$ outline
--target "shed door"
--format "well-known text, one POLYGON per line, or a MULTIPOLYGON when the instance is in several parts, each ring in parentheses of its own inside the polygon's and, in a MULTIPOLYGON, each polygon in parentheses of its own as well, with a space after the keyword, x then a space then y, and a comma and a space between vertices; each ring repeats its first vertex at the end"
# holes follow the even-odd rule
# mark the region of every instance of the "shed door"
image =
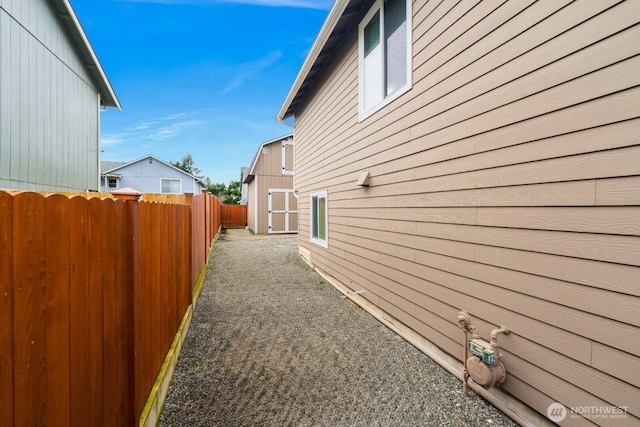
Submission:
POLYGON ((294 190, 290 189, 269 189, 268 196, 268 233, 294 233, 298 231, 298 197, 294 190))

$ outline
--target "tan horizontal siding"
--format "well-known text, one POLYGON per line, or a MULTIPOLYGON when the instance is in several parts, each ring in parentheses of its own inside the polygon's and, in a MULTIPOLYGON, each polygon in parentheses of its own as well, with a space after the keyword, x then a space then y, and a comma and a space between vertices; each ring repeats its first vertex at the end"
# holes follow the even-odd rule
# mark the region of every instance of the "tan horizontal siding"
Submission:
POLYGON ((637 190, 640 186, 640 176, 636 176, 625 178, 615 178, 604 180, 598 180, 596 183, 596 204, 599 206, 607 206, 611 205, 615 206, 632 205, 640 205, 640 191, 637 190))
MULTIPOLYGON (((503 389, 545 415, 548 405, 557 400, 568 406, 632 406, 628 419, 594 420, 599 425, 633 425, 639 421, 640 379, 636 373, 640 352, 640 79, 640 1, 547 2, 458 1, 454 0, 415 2, 413 10, 413 65, 412 89, 362 122, 358 122, 358 62, 356 25, 313 90, 308 103, 296 113, 296 186, 300 195, 300 245, 309 251, 311 262, 347 288, 364 291, 364 298, 456 358, 462 359, 461 333, 455 320, 459 309, 468 309, 486 339, 491 329, 505 324, 513 333, 500 338, 509 375, 503 389), (309 192, 328 190, 328 250, 309 243, 309 192), (364 170, 370 170, 370 187, 359 187, 355 184, 364 170)), ((562 425, 591 425, 586 419, 567 418, 562 425)))
MULTIPOLYGON (((367 258, 361 261, 351 260, 355 265, 373 262, 377 264, 368 266, 378 273, 386 272, 385 277, 390 280, 398 280, 402 277, 402 283, 420 292, 421 280, 444 287, 442 292, 439 287, 429 290, 432 297, 436 291, 449 296, 449 300, 443 298, 442 302, 455 305, 456 293, 446 294, 448 288, 455 288, 457 292, 461 292, 480 300, 490 298, 490 303, 503 307, 513 304, 522 308, 518 311, 524 315, 569 331, 621 349, 630 353, 640 353, 640 332, 637 327, 578 310, 570 306, 561 305, 551 299, 543 300, 506 288, 498 288, 493 284, 486 283, 476 279, 473 270, 467 270, 466 277, 459 276, 460 272, 454 269, 444 270, 444 264, 430 264, 434 257, 414 250, 413 261, 387 255, 386 253, 367 249, 367 247, 380 247, 379 243, 366 239, 360 239, 353 234, 337 237, 335 232, 332 244, 345 251, 345 257, 351 256, 346 247, 340 246, 346 242, 353 247, 351 252, 358 257, 367 258)), ((632 297, 627 297, 627 304, 632 305, 632 297)), ((409 300, 416 301, 413 295, 409 300)), ((434 245, 434 251, 439 248, 434 245)))
MULTIPOLYGON (((335 225, 331 231, 342 231, 350 234, 348 241, 366 247, 375 247, 379 252, 392 253, 395 257, 414 262, 419 262, 429 267, 433 267, 454 274, 465 272, 467 276, 479 281, 493 285, 499 288, 508 289, 587 312, 596 314, 622 322, 640 326, 640 317, 638 313, 637 299, 622 293, 612 293, 605 289, 586 288, 580 284, 529 273, 505 269, 494 265, 477 263, 473 260, 475 245, 459 243, 445 242, 418 236, 378 230, 355 230, 366 236, 356 238, 354 228, 335 225)), ((622 271, 618 268, 609 264, 601 264, 605 274, 619 274, 630 272, 629 267, 622 271)), ((634 296, 639 295, 636 289, 634 296)), ((555 258, 559 260, 566 260, 562 258, 555 258)))
POLYGON ((640 356, 627 353, 607 346, 599 343, 594 343, 592 347, 592 361, 594 367, 602 371, 610 374, 637 387, 640 387, 640 371, 637 366, 640 366, 640 356))
MULTIPOLYGON (((422 281, 409 276, 406 271, 415 271, 419 276, 432 278, 433 274, 420 274, 414 265, 400 261, 383 253, 375 253, 357 245, 357 240, 352 235, 345 238, 348 244, 337 239, 334 232, 333 245, 343 253, 334 263, 344 263, 354 273, 362 277, 381 300, 379 306, 404 323, 411 323, 406 316, 415 316, 449 337, 456 335, 457 326, 446 320, 456 316, 456 304, 471 306, 480 313, 489 314, 496 310, 492 305, 503 306, 508 305, 507 301, 521 308, 521 313, 497 314, 504 322, 516 326, 511 328, 513 335, 502 342, 502 346, 507 352, 511 349, 510 341, 516 339, 515 347, 528 362, 524 370, 530 370, 529 363, 533 363, 562 378, 569 375, 569 382, 588 389, 598 390, 598 395, 611 401, 624 396, 621 404, 626 406, 640 398, 640 393, 638 389, 589 367, 589 341, 584 339, 584 347, 570 358, 548 351, 543 347, 550 343, 548 337, 563 337, 559 331, 548 330, 547 324, 555 324, 561 329, 575 328, 564 335, 563 339, 572 339, 577 329, 593 337, 596 329, 602 329, 601 337, 624 335, 629 341, 640 342, 640 337, 634 337, 634 329, 560 306, 553 315, 548 306, 542 309, 535 299, 521 300, 522 296, 504 289, 497 293, 480 283, 457 278, 458 284, 468 281, 470 285, 458 288, 459 293, 462 289, 471 290, 471 294, 455 294, 444 287, 440 291, 433 282, 427 289, 422 281), (517 339, 521 327, 525 331, 528 327, 539 334, 540 341, 535 347, 531 341, 517 339), (536 314, 545 312, 545 316, 541 323, 531 325, 531 320, 536 314), (572 361, 578 357, 584 357, 583 363, 575 365, 572 361), (437 316, 422 307, 436 307, 437 316), (482 296, 489 296, 491 301, 482 302, 482 296), (413 281, 415 288, 421 287, 424 293, 410 287, 413 281), (381 272, 384 276, 371 274, 373 270, 381 272), (447 304, 447 293, 450 299, 453 304, 447 304), (625 329, 621 333, 614 329, 625 329), (444 298, 438 301, 432 297, 444 298)), ((561 340, 556 347, 566 347, 566 343, 561 340)), ((638 348, 628 347, 628 352, 638 352, 638 348)), ((449 279, 448 284, 454 284, 456 279, 449 279)))
MULTIPOLYGON (((486 86, 485 82, 481 80, 479 81, 473 81, 465 86, 463 91, 456 91, 450 92, 448 96, 458 99, 451 102, 446 102, 446 97, 443 99, 438 99, 443 95, 439 95, 432 87, 426 93, 421 93, 421 83, 416 83, 413 89, 407 95, 409 100, 398 108, 367 126, 366 132, 376 132, 383 126, 393 123, 400 125, 404 123, 413 123, 434 115, 424 108, 430 108, 436 113, 451 107, 446 104, 455 105, 463 100, 458 98, 465 95, 475 87, 478 88, 479 93, 488 91, 493 86, 486 86), (432 99, 439 102, 433 103, 432 99), (401 122, 397 123, 399 118, 401 122), (408 114, 411 111, 415 112, 408 114)), ((615 36, 612 41, 608 39, 583 51, 581 51, 565 59, 565 62, 570 61, 572 63, 582 64, 581 57, 588 59, 596 57, 600 64, 607 64, 625 57, 631 55, 639 49, 638 44, 632 42, 637 36, 634 32, 638 30, 631 29, 630 32, 625 32, 615 36), (609 43, 614 43, 619 46, 625 46, 625 48, 612 49, 609 43), (620 43, 617 39, 622 37, 630 41, 629 43, 620 43)), ((562 71, 559 73, 554 70, 549 71, 544 68, 530 76, 526 75, 523 79, 516 80, 505 86, 498 87, 498 90, 504 93, 509 98, 501 102, 506 102, 510 99, 517 99, 522 96, 517 90, 512 90, 511 86, 521 87, 534 93, 541 88, 548 87, 549 83, 556 81, 561 81, 579 75, 590 68, 577 68, 576 72, 573 67, 568 67, 562 61, 552 65, 562 71), (537 80, 538 86, 531 87, 529 81, 539 74, 541 76, 537 80)), ((362 145, 371 149, 378 149, 385 153, 388 147, 382 147, 374 146, 372 143, 377 141, 366 140, 361 143, 352 139, 344 150, 339 150, 340 156, 337 156, 337 152, 333 150, 334 159, 327 159, 328 163, 334 170, 341 164, 345 164, 355 159, 348 157, 349 152, 359 153, 364 157, 368 153, 361 153, 362 145)), ((491 93, 487 93, 485 96, 473 99, 471 104, 462 105, 463 110, 456 110, 449 114, 452 123, 458 122, 467 115, 477 115, 478 107, 473 106, 478 105, 482 112, 487 109, 486 99, 493 103, 499 102, 500 98, 491 93), (464 113, 467 109, 471 113, 464 113)), ((532 115, 527 108, 529 104, 527 102, 546 108, 546 103, 543 101, 537 102, 537 98, 544 97, 544 93, 538 95, 536 99, 530 100, 523 99, 521 108, 519 105, 508 105, 508 110, 521 114, 527 114, 532 115)), ((630 20, 634 19, 634 11, 637 16, 637 9, 625 10, 633 6, 624 4, 619 7, 626 6, 619 12, 622 23, 614 28, 618 29, 623 28, 630 20)), ((333 148, 341 140, 333 138, 330 138, 328 143, 316 148, 317 149, 314 153, 316 163, 322 161, 322 151, 333 148)), ((563 90, 566 92, 572 92, 577 103, 580 96, 586 94, 593 96, 592 91, 588 90, 575 92, 575 87, 582 82, 570 82, 570 86, 563 90)), ((420 128, 431 127, 432 123, 428 121, 412 128, 412 138, 420 137, 420 128)), ((526 56, 523 58, 517 58, 516 61, 520 61, 530 67, 536 63, 537 57, 530 58, 526 56)), ((443 118, 440 114, 436 123, 430 131, 432 133, 439 128, 446 127, 447 122, 443 122, 443 118)), ((589 86, 591 81, 596 80, 609 81, 603 76, 585 76, 586 81, 582 84, 589 86)), ((490 74, 504 79, 503 69, 498 68, 493 70, 490 74)), ((561 89, 556 89, 548 95, 554 99, 561 99, 565 102, 556 92, 561 89)), ((637 82, 637 73, 630 72, 626 77, 637 82)), ((385 133, 378 133, 376 135, 377 140, 385 139, 389 136, 385 133)), ((540 48, 540 55, 549 56, 549 49, 540 48)), ((493 116, 497 116, 503 122, 502 112, 492 112, 493 116)), ((431 138, 439 143, 440 145, 448 141, 437 138, 431 138)), ((637 67, 635 60, 627 66, 631 68, 637 67)), ((601 32, 594 31, 592 27, 588 27, 591 28, 590 33, 597 34, 600 36, 601 32)), ((523 33, 520 37, 528 39, 530 35, 523 33)), ((425 150, 424 143, 420 143, 417 147, 425 150)), ((484 123, 485 117, 477 119, 479 123, 484 123)), ((351 137, 347 132, 340 137, 344 138, 351 137)), ((317 174, 325 173, 328 171, 318 169, 317 174)), ((443 83, 442 88, 452 89, 444 83, 443 83)), ((485 128, 492 128, 491 123, 487 123, 485 128)), ((617 82, 609 82, 616 87, 624 86, 625 85, 615 86, 617 82)), ((564 40, 560 39, 558 43, 561 47, 564 40)), ((489 60, 489 64, 495 66, 493 60, 489 60)), ((467 128, 469 124, 465 123, 464 129, 468 131, 467 128)), ((505 123, 497 123, 496 126, 503 126, 505 123)), ((626 118, 629 118, 629 110, 627 110, 626 118)), ((393 126, 394 130, 400 128, 400 126, 393 126)), ((395 155, 397 153, 394 152, 389 154, 395 155)), ((616 12, 620 8, 614 8, 616 12)), ((602 115, 602 109, 598 110, 602 115)), ((511 138, 505 139, 511 142, 511 138)), ((449 130, 445 129, 449 135, 449 130)), ((558 50, 554 48, 553 52, 558 50)), ((498 84, 499 81, 492 84, 498 84)))
POLYGON ((519 207, 509 208, 398 208, 390 207, 384 208, 336 209, 332 211, 334 215, 355 218, 363 218, 404 221, 473 225, 496 226, 537 230, 548 230, 614 234, 640 236, 640 207, 624 206, 626 207, 601 207, 597 209, 581 207, 548 207, 526 208, 519 207))

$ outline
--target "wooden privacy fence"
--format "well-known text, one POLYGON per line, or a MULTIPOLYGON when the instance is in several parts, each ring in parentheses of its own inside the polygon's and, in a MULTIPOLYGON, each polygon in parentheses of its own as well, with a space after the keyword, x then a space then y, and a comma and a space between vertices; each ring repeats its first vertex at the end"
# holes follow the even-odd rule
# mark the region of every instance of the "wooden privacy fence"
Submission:
POLYGON ((11 194, 0 191, 0 391, 0 426, 135 426, 178 327, 193 298, 193 286, 205 264, 207 251, 220 227, 220 202, 209 194, 193 196, 191 205, 184 205, 51 195, 47 197, 36 193, 11 194))
POLYGON ((222 219, 222 226, 226 228, 236 228, 245 227, 247 224, 247 205, 228 205, 224 204, 221 205, 222 219))

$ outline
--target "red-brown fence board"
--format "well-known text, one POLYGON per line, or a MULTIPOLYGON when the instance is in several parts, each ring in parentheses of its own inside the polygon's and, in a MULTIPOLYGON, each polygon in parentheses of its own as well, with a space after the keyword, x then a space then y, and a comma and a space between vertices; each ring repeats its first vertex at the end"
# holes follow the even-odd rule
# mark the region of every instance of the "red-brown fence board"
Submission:
POLYGON ((222 205, 221 208, 222 222, 222 226, 228 228, 234 228, 245 227, 247 224, 247 205, 222 205))
POLYGON ((124 258, 119 250, 126 245, 124 229, 124 223, 126 219, 124 202, 120 201, 106 203, 106 228, 113 231, 109 235, 105 249, 105 255, 114 268, 104 268, 103 281, 103 288, 104 308, 103 312, 104 338, 104 348, 109 349, 104 355, 104 391, 103 395, 104 415, 105 425, 127 425, 126 414, 127 403, 126 394, 127 387, 126 378, 121 372, 126 372, 127 360, 126 286, 124 258))
POLYGON ((45 269, 45 230, 43 226, 46 219, 44 198, 38 194, 24 193, 15 196, 14 203, 14 244, 14 371, 14 422, 15 426, 47 425, 46 405, 47 385, 45 378, 46 372, 46 291, 44 287, 45 269))
POLYGON ((69 244, 70 240, 69 223, 69 199, 61 195, 54 195, 46 198, 46 275, 45 279, 46 287, 46 325, 47 329, 46 338, 47 367, 46 371, 47 397, 45 402, 48 425, 70 425, 70 388, 69 379, 70 375, 69 332, 70 293, 69 284, 69 244))
POLYGON ((87 379, 90 374, 89 367, 89 352, 87 352, 90 331, 88 325, 89 252, 89 213, 87 200, 81 197, 75 197, 70 200, 70 249, 70 331, 74 331, 70 334, 70 362, 73 372, 70 378, 71 412, 71 426, 89 425, 90 394, 87 379))
POLYGON ((13 284, 13 216, 14 212, 13 205, 13 197, 6 193, 0 191, 0 313, 0 391, 0 413, 3 419, 0 424, 4 423, 8 426, 13 426, 13 372, 14 368, 13 359, 13 284))
POLYGON ((103 343, 103 311, 102 270, 108 263, 103 257, 103 244, 108 235, 104 230, 105 216, 102 199, 93 198, 88 201, 89 207, 89 257, 88 316, 87 328, 90 332, 88 336, 88 346, 86 350, 89 356, 89 391, 90 399, 88 408, 90 425, 97 425, 101 423, 103 418, 103 392, 104 388, 103 379, 103 356, 104 352, 103 343))
POLYGON ((30 193, 10 194, 0 191, 0 361, 0 426, 57 425, 83 426, 90 425, 135 426, 169 347, 191 301, 194 282, 205 265, 207 251, 220 227, 220 202, 209 194, 196 195, 191 205, 116 200, 30 193))

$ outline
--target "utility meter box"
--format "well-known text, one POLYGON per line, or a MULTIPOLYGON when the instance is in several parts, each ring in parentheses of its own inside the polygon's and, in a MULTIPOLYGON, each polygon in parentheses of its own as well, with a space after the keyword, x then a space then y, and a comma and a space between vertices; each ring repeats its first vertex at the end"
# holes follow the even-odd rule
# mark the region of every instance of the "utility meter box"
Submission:
POLYGON ((485 363, 489 365, 495 364, 495 351, 491 349, 491 347, 489 343, 481 339, 474 339, 468 341, 468 348, 470 352, 481 359, 485 363))

